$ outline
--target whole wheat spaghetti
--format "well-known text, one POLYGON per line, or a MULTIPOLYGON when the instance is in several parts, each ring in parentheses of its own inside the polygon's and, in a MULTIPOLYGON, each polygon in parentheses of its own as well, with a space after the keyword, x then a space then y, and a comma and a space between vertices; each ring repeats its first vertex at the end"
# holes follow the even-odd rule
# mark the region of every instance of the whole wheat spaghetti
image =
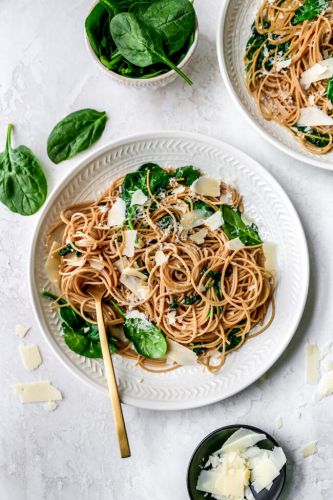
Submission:
POLYGON ((146 316, 168 339, 196 353, 198 362, 204 365, 211 371, 218 371, 222 366, 228 353, 240 348, 247 339, 264 331, 271 322, 274 315, 273 299, 274 276, 265 266, 265 257, 262 243, 245 245, 237 238, 228 237, 224 229, 226 222, 221 218, 221 226, 211 230, 206 220, 227 205, 244 230, 257 234, 255 225, 243 218, 240 222, 239 216, 243 210, 242 199, 235 189, 223 182, 218 182, 218 196, 199 195, 191 186, 184 186, 182 178, 175 179, 170 169, 166 188, 156 194, 152 192, 153 180, 148 169, 145 202, 132 208, 128 203, 126 219, 121 225, 110 225, 110 211, 125 193, 124 178, 118 178, 98 200, 65 208, 61 211, 59 220, 50 231, 50 240, 59 239, 56 251, 61 253, 59 275, 59 296, 89 322, 95 322, 95 303, 86 292, 88 287, 102 284, 106 291, 103 303, 103 314, 110 333, 115 339, 121 355, 136 359, 138 364, 149 370, 162 371, 173 369, 180 365, 169 360, 168 353, 161 359, 148 359, 136 351, 119 327, 124 321, 124 313, 136 311, 146 316), (128 257, 127 238, 130 233, 135 235, 133 256, 128 257), (265 318, 269 308, 271 317, 265 318), (70 248, 69 254, 61 251, 70 248), (254 334, 253 328, 259 325, 254 334))
POLYGON ((306 0, 302 2, 298 0, 264 0, 261 4, 252 28, 252 34, 247 44, 244 60, 246 71, 246 86, 255 99, 263 117, 268 120, 273 120, 289 129, 298 139, 307 150, 317 154, 325 154, 333 149, 333 125, 324 125, 298 126, 302 109, 312 107, 320 108, 327 116, 332 116, 333 80, 330 84, 328 77, 305 86, 301 84, 302 74, 318 63, 333 56, 333 2, 322 0, 306 0), (327 85, 332 85, 331 93, 327 85))

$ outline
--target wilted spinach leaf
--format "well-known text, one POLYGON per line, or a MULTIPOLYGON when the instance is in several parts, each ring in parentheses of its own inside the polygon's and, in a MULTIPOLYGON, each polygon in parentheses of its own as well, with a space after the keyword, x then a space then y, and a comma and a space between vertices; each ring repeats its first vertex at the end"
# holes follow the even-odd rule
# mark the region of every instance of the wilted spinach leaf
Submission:
POLYGON ((178 180, 179 184, 181 184, 187 186, 191 186, 201 175, 200 171, 194 167, 192 166, 183 166, 185 167, 180 167, 175 170, 171 176, 178 180))
POLYGON ((200 200, 196 200, 193 204, 193 208, 196 210, 200 210, 203 218, 207 218, 215 213, 214 209, 204 202, 200 200))
MULTIPOLYGON (((88 322, 78 314, 68 305, 63 307, 66 303, 63 299, 59 300, 57 296, 46 290, 43 290, 42 295, 50 300, 55 301, 61 306, 58 311, 62 321, 61 327, 64 333, 64 340, 68 347, 74 352, 80 355, 91 358, 103 358, 102 354, 99 336, 98 325, 88 322)), ((108 341, 109 349, 111 354, 118 352, 117 344, 115 339, 109 336, 108 341)))
POLYGON ((240 211, 229 206, 225 204, 221 206, 222 215, 224 222, 222 226, 223 230, 229 239, 239 238, 241 242, 245 245, 257 245, 262 243, 258 232, 258 228, 253 223, 251 226, 247 226, 242 220, 240 211))
POLYGON ((184 296, 184 304, 187 305, 194 305, 196 303, 200 302, 202 300, 200 295, 198 294, 195 295, 191 297, 189 296, 184 296))
POLYGON ((327 146, 329 144, 330 140, 330 134, 324 133, 322 133, 317 130, 310 127, 303 127, 295 125, 291 128, 299 132, 301 132, 305 140, 310 143, 319 148, 323 148, 327 146))
POLYGON ((154 325, 150 321, 138 318, 126 318, 124 325, 124 332, 127 338, 132 341, 138 353, 147 358, 154 359, 158 359, 164 357, 167 351, 167 343, 164 334, 154 325))
POLYGON ((296 25, 305 21, 313 19, 324 12, 328 6, 329 2, 326 0, 306 0, 299 8, 295 10, 295 14, 292 20, 292 25, 296 25))
POLYGON ((326 93, 328 98, 333 102, 333 77, 332 77, 328 80, 327 84, 327 88, 326 93))

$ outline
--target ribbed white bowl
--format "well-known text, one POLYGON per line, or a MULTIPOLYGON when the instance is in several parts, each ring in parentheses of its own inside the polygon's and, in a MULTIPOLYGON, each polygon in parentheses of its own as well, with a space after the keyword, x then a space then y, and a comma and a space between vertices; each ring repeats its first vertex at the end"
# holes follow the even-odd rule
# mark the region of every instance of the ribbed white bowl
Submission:
POLYGON ((82 379, 100 389, 106 390, 103 363, 79 356, 68 349, 61 334, 58 313, 50 311, 50 303, 39 294, 41 289, 51 287, 43 269, 47 257, 45 245, 48 230, 57 217, 61 208, 80 200, 91 199, 104 191, 113 179, 150 161, 165 167, 193 164, 212 176, 218 176, 234 184, 244 196, 245 211, 257 221, 263 239, 278 243, 278 287, 276 295, 276 318, 267 332, 248 342, 236 353, 229 355, 224 369, 217 375, 210 374, 202 366, 184 367, 172 372, 158 375, 146 372, 129 360, 114 356, 122 400, 127 403, 146 408, 166 410, 190 408, 208 404, 228 397, 240 391, 257 379, 270 368, 287 346, 295 331, 303 311, 308 289, 308 258, 307 247, 302 227, 293 206, 280 186, 264 168, 243 153, 228 145, 206 137, 182 132, 164 132, 130 137, 107 146, 82 163, 62 181, 49 198, 42 212, 32 241, 29 263, 29 276, 32 302, 41 328, 52 349, 65 366, 82 379))
POLYGON ((231 96, 249 121, 262 136, 272 144, 290 156, 296 159, 317 167, 333 170, 333 152, 326 155, 316 155, 304 150, 300 144, 288 130, 274 122, 265 120, 259 112, 255 101, 248 92, 245 85, 245 73, 242 60, 245 50, 246 44, 251 32, 251 26, 255 18, 256 13, 261 1, 257 0, 226 0, 221 10, 217 34, 217 51, 220 70, 225 84, 231 96))

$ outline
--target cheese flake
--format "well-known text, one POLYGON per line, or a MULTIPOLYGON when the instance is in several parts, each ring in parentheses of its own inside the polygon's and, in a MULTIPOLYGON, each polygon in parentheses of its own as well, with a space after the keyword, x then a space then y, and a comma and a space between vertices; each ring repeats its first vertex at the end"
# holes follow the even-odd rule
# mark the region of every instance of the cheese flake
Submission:
POLYGON ((303 127, 303 126, 307 127, 316 126, 333 126, 333 118, 326 114, 326 113, 316 106, 309 106, 311 107, 301 108, 300 111, 300 116, 298 120, 297 125, 303 127))
POLYGON ((318 383, 319 379, 319 363, 320 357, 318 348, 316 344, 307 344, 307 370, 306 375, 307 379, 307 383, 314 385, 318 383))
POLYGON ((312 441, 303 447, 302 452, 304 458, 306 458, 317 453, 318 451, 317 447, 317 443, 316 441, 312 441))
POLYGON ((206 219, 205 220, 205 225, 207 225, 212 231, 217 229, 222 226, 223 222, 224 222, 221 211, 219 210, 212 215, 206 219))
POLYGON ((25 337, 25 336, 28 332, 30 329, 30 327, 28 327, 21 325, 16 325, 15 329, 15 333, 21 338, 25 337))
POLYGON ((108 219, 107 223, 108 227, 117 227, 122 225, 126 219, 126 205, 125 201, 118 197, 117 199, 111 208, 108 213, 108 219))
POLYGON ((289 59, 281 60, 277 61, 275 65, 275 68, 277 72, 279 72, 283 69, 284 69, 288 68, 291 64, 292 60, 291 58, 287 58, 289 59))
POLYGON ((262 434, 246 429, 240 428, 230 436, 228 440, 224 444, 221 449, 225 452, 230 451, 236 451, 238 452, 253 446, 262 440, 266 439, 266 435, 262 434))
POLYGON ((305 71, 302 74, 300 82, 303 88, 308 89, 312 83, 325 79, 327 79, 333 76, 333 58, 328 58, 315 64, 305 71))
POLYGON ((45 273, 49 281, 54 284, 58 286, 60 281, 60 275, 59 271, 61 263, 61 257, 57 251, 64 246, 57 242, 53 242, 50 249, 45 265, 45 273))
POLYGON ((99 271, 103 270, 104 269, 104 265, 101 261, 95 260, 89 260, 90 267, 99 271))
POLYGON ((167 353, 167 357, 178 364, 183 366, 194 365, 197 361, 197 357, 195 353, 190 349, 170 339, 167 340, 168 348, 167 353))
POLYGON ((270 272, 276 272, 277 268, 277 255, 278 249, 277 244, 276 244, 272 242, 264 242, 262 246, 265 258, 265 269, 270 272))
POLYGON ((190 190, 195 193, 203 196, 216 197, 220 196, 220 183, 218 180, 204 176, 200 176, 190 187, 190 190))
POLYGON ((54 411, 57 407, 58 406, 56 402, 54 401, 49 401, 44 405, 44 409, 49 412, 50 412, 54 411))
POLYGON ((129 311, 126 312, 126 319, 138 319, 147 321, 147 316, 143 313, 138 310, 134 310, 136 309, 129 311))
POLYGON ((206 237, 208 233, 208 229, 204 228, 203 228, 198 231, 190 236, 189 239, 195 243, 199 245, 203 243, 204 243, 206 237))
POLYGON ((228 250, 231 251, 236 251, 244 247, 245 246, 244 243, 242 243, 238 237, 231 240, 227 241, 225 245, 228 250))
POLYGON ((22 362, 25 369, 32 371, 39 367, 42 362, 42 360, 38 346, 34 344, 26 345, 22 343, 19 346, 19 351, 22 362))
POLYGON ((168 261, 168 257, 162 250, 158 250, 155 255, 155 261, 158 267, 162 265, 168 261))
POLYGON ((167 320, 170 325, 172 325, 176 324, 176 312, 175 310, 173 311, 168 312, 167 316, 167 320))
POLYGON ((39 382, 27 383, 23 383, 13 384, 12 387, 14 391, 19 397, 21 402, 24 403, 41 402, 62 400, 61 392, 48 381, 41 381, 39 382))
POLYGON ((147 202, 148 198, 143 192, 141 189, 137 189, 139 190, 134 191, 131 198, 131 206, 139 205, 141 206, 145 204, 147 202))
POLYGON ((148 297, 149 291, 149 287, 146 285, 144 285, 142 280, 134 276, 129 276, 123 273, 122 273, 120 277, 120 283, 121 283, 129 289, 135 296, 141 300, 143 300, 148 297))
POLYGON ((319 384, 319 395, 320 399, 321 399, 330 395, 333 393, 333 370, 328 370, 330 371, 325 372, 322 377, 319 384))
POLYGON ((135 253, 135 244, 137 236, 137 231, 135 230, 125 230, 124 233, 125 241, 125 245, 123 251, 123 255, 127 256, 128 257, 133 257, 135 253))

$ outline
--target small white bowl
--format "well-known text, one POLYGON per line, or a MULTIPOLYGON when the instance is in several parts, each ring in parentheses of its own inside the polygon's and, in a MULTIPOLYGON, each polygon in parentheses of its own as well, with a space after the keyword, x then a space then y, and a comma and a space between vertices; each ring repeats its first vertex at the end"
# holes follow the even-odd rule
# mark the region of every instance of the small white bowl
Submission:
MULTIPOLYGON (((84 31, 85 41, 88 52, 93 60, 103 71, 106 74, 114 80, 123 85, 131 87, 142 88, 160 88, 174 81, 178 77, 180 78, 174 70, 171 70, 155 77, 145 79, 125 77, 113 71, 108 69, 104 66, 96 55, 91 46, 85 30, 84 31)), ((193 42, 187 54, 177 67, 181 69, 185 68, 188 64, 197 46, 199 34, 198 21, 196 16, 196 28, 193 42)), ((88 15, 97 4, 99 2, 96 2, 89 11, 88 15)))

